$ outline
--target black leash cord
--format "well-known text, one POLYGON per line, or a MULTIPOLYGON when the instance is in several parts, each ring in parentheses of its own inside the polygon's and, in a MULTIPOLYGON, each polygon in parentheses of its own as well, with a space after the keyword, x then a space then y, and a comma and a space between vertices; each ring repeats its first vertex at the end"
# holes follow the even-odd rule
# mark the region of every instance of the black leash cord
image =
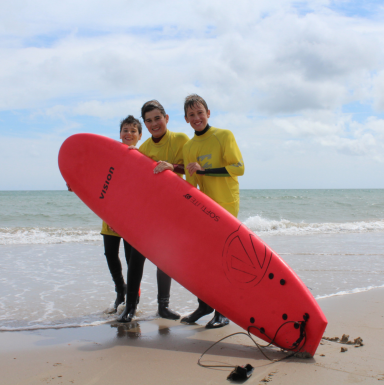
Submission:
POLYGON ((304 346, 306 342, 306 336, 305 329, 306 321, 286 321, 278 328, 273 338, 269 337, 263 330, 263 332, 257 327, 252 325, 248 327, 247 332, 250 338, 253 340, 253 339, 250 334, 250 329, 253 328, 257 329, 260 333, 265 335, 271 342, 269 344, 265 345, 259 345, 264 348, 268 347, 272 344, 278 347, 283 350, 290 351, 296 350, 300 342, 304 339, 304 342, 298 350, 293 353, 298 353, 304 346), (281 346, 274 342, 280 329, 288 323, 300 323, 300 336, 296 342, 294 343, 292 348, 286 348, 281 346))
POLYGON ((235 335, 244 335, 250 338, 267 360, 274 362, 278 362, 291 357, 295 354, 299 352, 305 346, 306 340, 305 326, 306 321, 286 321, 278 328, 272 340, 265 332, 263 333, 271 342, 266 345, 260 345, 255 341, 250 333, 250 329, 253 328, 257 329, 261 333, 260 329, 255 326, 248 326, 247 333, 243 332, 236 332, 222 338, 214 343, 204 351, 201 355, 198 360, 198 365, 200 366, 209 368, 220 367, 236 368, 237 365, 210 365, 202 364, 201 360, 206 353, 217 344, 226 339, 235 335), (274 360, 270 358, 263 352, 262 348, 266 348, 273 344, 283 350, 292 351, 298 347, 288 348, 284 348, 275 343, 274 341, 278 333, 283 326, 289 323, 293 323, 298 322, 304 325, 300 330, 300 336, 298 340, 300 342, 304 341, 300 348, 292 353, 280 359, 276 359, 274 360))

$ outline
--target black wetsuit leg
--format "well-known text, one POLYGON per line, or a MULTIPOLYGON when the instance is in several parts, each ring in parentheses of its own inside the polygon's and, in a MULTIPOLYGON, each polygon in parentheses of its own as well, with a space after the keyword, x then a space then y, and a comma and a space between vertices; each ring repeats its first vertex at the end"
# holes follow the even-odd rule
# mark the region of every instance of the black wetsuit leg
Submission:
POLYGON ((170 277, 157 267, 157 276, 158 294, 158 298, 168 298, 168 300, 170 296, 171 282, 171 277, 170 277))
POLYGON ((134 248, 131 246, 131 252, 129 258, 128 270, 127 275, 127 295, 126 306, 123 312, 118 319, 118 322, 122 322, 124 323, 131 322, 135 314, 138 302, 138 296, 143 273, 144 265, 146 258, 134 248))
POLYGON ((199 304, 199 308, 201 306, 207 308, 207 310, 210 310, 210 308, 212 313, 213 309, 214 308, 212 308, 203 301, 201 299, 197 298, 199 304))
POLYGON ((134 248, 131 246, 131 250, 127 276, 127 303, 136 303, 143 274, 144 265, 146 258, 134 248))
MULTIPOLYGON (((216 310, 215 309, 214 317, 206 324, 206 328, 210 329, 211 328, 219 328, 229 324, 229 320, 224 316, 221 314, 216 310)), ((213 311, 213 308, 212 308, 200 299, 198 297, 199 307, 195 313, 197 313, 199 309, 202 309, 204 314, 204 310, 208 314, 213 311)))
POLYGON ((188 323, 194 323, 199 319, 204 316, 213 312, 214 309, 201 300, 202 299, 197 298, 199 305, 197 309, 192 313, 182 318, 181 322, 188 323))
MULTIPOLYGON (((143 273, 144 265, 146 258, 135 249, 132 246, 128 271, 127 280, 127 293, 138 293, 143 273)), ((157 273, 158 297, 161 298, 169 298, 170 294, 171 282, 171 278, 166 274, 158 268, 157 273)))
POLYGON ((127 268, 129 265, 131 253, 133 249, 133 248, 128 242, 123 239, 124 247, 125 257, 127 264, 127 268))
POLYGON ((104 249, 107 262, 111 275, 116 287, 116 292, 124 292, 124 288, 125 282, 122 273, 122 267, 121 262, 119 256, 120 237, 109 235, 103 235, 104 243, 104 249))
POLYGON ((171 278, 161 270, 157 267, 157 273, 158 295, 158 313, 160 317, 173 320, 176 320, 180 318, 180 315, 176 312, 172 310, 168 307, 169 305, 170 294, 171 282, 171 278))
MULTIPOLYGON (((130 322, 135 314, 139 290, 144 268, 144 265, 146 258, 135 249, 132 246, 128 269, 127 280, 127 295, 126 308, 118 320, 121 322, 130 322)), ((171 282, 171 278, 159 269, 157 269, 158 297, 159 306, 158 308, 158 312, 161 317, 169 319, 178 319, 180 316, 168 308, 169 302, 171 282)))

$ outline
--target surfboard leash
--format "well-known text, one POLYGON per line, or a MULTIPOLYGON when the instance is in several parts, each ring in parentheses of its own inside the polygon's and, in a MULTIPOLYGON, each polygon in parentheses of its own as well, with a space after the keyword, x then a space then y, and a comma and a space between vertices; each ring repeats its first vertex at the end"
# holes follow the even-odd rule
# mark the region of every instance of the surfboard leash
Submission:
MULTIPOLYGON (((250 329, 253 328, 257 329, 260 333, 265 335, 270 341, 267 345, 261 345, 254 341, 258 346, 262 348, 266 348, 272 345, 274 345, 282 350, 288 351, 292 351, 293 353, 281 359, 288 358, 301 351, 304 346, 306 342, 306 338, 305 327, 306 321, 286 321, 278 328, 273 338, 272 338, 266 334, 264 328, 259 328, 253 325, 249 326, 247 330, 249 336, 253 341, 253 339, 250 333, 250 329), (299 326, 300 330, 300 335, 298 339, 292 344, 292 347, 283 347, 276 343, 275 340, 280 329, 288 323, 292 323, 299 326), (301 344, 302 340, 304 342, 301 344)), ((273 360, 267 357, 268 359, 273 360)), ((282 359, 278 360, 279 361, 282 359)))
POLYGON ((265 332, 264 328, 259 328, 251 324, 247 329, 247 333, 243 332, 236 332, 222 338, 211 345, 202 353, 198 360, 198 365, 202 367, 211 368, 217 368, 222 367, 235 368, 228 377, 228 379, 246 379, 250 377, 254 369, 250 364, 244 366, 230 365, 211 365, 203 364, 201 361, 204 355, 216 345, 226 339, 236 335, 244 335, 250 338, 255 345, 263 355, 267 359, 273 363, 278 362, 291 357, 302 350, 306 342, 306 336, 305 327, 309 317, 306 313, 304 316, 304 321, 287 321, 280 325, 273 338, 269 337, 265 332), (294 323, 295 327, 300 329, 300 337, 293 343, 291 348, 285 348, 276 343, 275 340, 279 332, 283 326, 290 323, 294 323), (289 351, 293 352, 279 359, 273 359, 267 356, 263 350, 263 349, 271 346, 272 344, 285 351, 289 351), (262 345, 255 341, 250 332, 252 328, 256 329, 262 334, 266 336, 270 341, 267 345, 262 345))
POLYGON ((250 334, 250 329, 253 328, 257 329, 260 333, 266 336, 271 342, 267 345, 259 345, 265 348, 273 344, 283 350, 290 351, 295 351, 293 354, 300 352, 305 345, 306 341, 306 334, 305 329, 309 316, 307 312, 303 316, 303 321, 287 321, 281 324, 277 330, 273 338, 269 337, 265 332, 265 328, 259 328, 253 325, 250 325, 247 330, 248 334, 252 338, 250 334), (300 334, 298 339, 293 343, 291 348, 283 347, 276 343, 275 340, 280 329, 288 323, 293 323, 295 328, 300 330, 300 334), (300 343, 304 340, 303 344, 300 347, 300 343))

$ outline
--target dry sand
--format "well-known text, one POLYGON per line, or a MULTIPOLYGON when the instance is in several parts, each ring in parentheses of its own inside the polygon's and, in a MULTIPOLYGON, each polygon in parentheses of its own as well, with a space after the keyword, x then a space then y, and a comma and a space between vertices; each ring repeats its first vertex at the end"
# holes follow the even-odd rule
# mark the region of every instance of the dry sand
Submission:
MULTIPOLYGON (((125 325, 115 324, 90 327, 20 332, 0 332, 0 383, 5 385, 16 384, 196 384, 230 384, 226 377, 232 369, 228 368, 214 369, 204 368, 197 365, 198 358, 212 343, 227 335, 242 330, 234 324, 215 330, 208 330, 203 327, 209 319, 208 315, 195 325, 183 325, 176 321, 160 319, 125 325)), ((352 383, 375 384, 384 383, 384 289, 376 289, 372 291, 318 300, 329 322, 324 336, 331 338, 348 334, 351 341, 360 336, 363 341, 363 346, 348 345, 323 339, 314 357, 309 359, 291 358, 280 362, 270 363, 245 336, 235 336, 214 347, 204 359, 204 363, 213 362, 232 365, 244 365, 249 363, 255 367, 253 375, 244 383, 249 384, 333 384, 348 384, 352 383)), ((280 358, 283 354, 275 349, 264 349, 271 358, 280 358)))

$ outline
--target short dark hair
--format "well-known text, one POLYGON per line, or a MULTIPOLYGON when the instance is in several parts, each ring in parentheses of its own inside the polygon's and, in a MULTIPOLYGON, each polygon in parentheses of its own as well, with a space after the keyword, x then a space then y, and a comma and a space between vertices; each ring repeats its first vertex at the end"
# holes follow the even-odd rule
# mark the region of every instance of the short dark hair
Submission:
POLYGON ((166 114, 164 107, 156 100, 150 100, 143 105, 141 109, 141 116, 144 121, 145 119, 145 114, 155 109, 158 109, 165 118, 166 114))
POLYGON ((208 107, 206 101, 200 96, 196 94, 191 94, 186 97, 184 103, 184 107, 185 117, 187 116, 187 112, 188 108, 191 108, 195 106, 199 103, 203 105, 207 113, 208 111, 208 107))
POLYGON ((135 118, 131 115, 128 116, 120 122, 120 134, 124 125, 132 125, 138 129, 140 135, 142 132, 142 126, 139 120, 135 118))

